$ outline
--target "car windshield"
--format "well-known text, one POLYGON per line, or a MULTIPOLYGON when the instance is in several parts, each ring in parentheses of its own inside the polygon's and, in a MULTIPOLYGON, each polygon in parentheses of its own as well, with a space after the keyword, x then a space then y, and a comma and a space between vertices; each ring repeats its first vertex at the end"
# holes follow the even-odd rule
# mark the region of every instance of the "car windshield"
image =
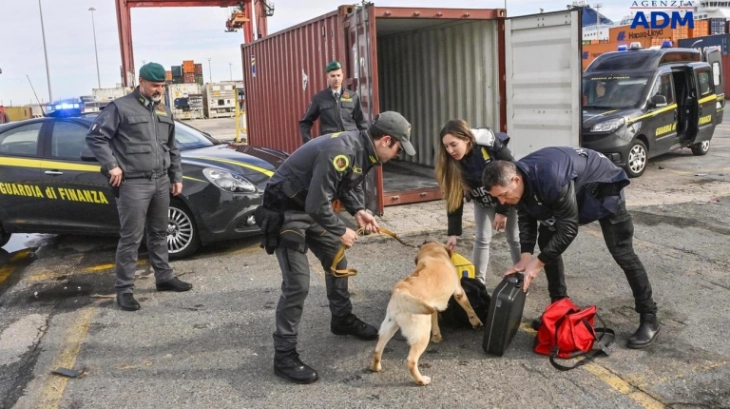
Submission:
POLYGON ((207 136, 200 131, 179 121, 175 121, 175 137, 178 148, 182 151, 207 147, 222 143, 212 138, 207 136))
POLYGON ((649 80, 649 76, 595 76, 583 78, 583 108, 617 109, 634 107, 638 105, 649 80))

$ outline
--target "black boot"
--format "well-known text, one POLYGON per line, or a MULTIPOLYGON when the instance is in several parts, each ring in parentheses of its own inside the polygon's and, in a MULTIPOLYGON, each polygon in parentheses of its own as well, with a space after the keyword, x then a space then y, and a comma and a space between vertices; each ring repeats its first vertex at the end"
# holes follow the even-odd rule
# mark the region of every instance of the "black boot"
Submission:
POLYGON ((362 321, 352 314, 342 318, 333 316, 331 323, 331 330, 334 335, 352 335, 363 340, 376 340, 378 337, 378 330, 373 326, 362 321))
POLYGON ((162 283, 157 283, 156 286, 157 291, 164 291, 183 292, 188 291, 192 289, 192 285, 179 279, 176 277, 172 278, 172 279, 162 283))
POLYGON ((129 311, 136 311, 140 309, 140 305, 134 298, 132 293, 121 293, 117 295, 117 303, 122 310, 129 311))
POLYGON ((276 351, 274 361, 274 373, 278 376, 300 384, 309 384, 318 380, 318 375, 315 370, 301 361, 298 354, 295 349, 284 352, 276 351))
POLYGON ((629 339, 626 346, 633 349, 640 349, 648 347, 653 343, 660 331, 660 326, 657 318, 656 313, 642 313, 640 316, 640 326, 636 331, 629 339))

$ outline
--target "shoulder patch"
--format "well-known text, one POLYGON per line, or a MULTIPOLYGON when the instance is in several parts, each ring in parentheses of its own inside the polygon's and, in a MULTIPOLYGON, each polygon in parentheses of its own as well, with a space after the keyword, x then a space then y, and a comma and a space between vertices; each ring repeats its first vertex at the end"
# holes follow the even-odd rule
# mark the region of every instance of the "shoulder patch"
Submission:
POLYGON ((483 157, 484 160, 486 161, 490 159, 490 156, 486 148, 482 147, 481 149, 483 157))
POLYGON ((345 155, 338 155, 336 156, 335 156, 332 162, 335 169, 340 172, 344 172, 349 166, 349 158, 345 155))
POLYGON ((167 112, 163 110, 161 111, 162 110, 157 110, 154 112, 158 115, 165 116, 167 116, 167 112))
POLYGON ((331 134, 331 138, 336 138, 340 136, 343 132, 336 132, 331 134))

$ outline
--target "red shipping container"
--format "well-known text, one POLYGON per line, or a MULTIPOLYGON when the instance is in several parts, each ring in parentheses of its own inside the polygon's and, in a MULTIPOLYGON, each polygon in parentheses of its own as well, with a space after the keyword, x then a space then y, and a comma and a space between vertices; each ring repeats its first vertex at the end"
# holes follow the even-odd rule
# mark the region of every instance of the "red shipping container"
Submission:
POLYGON ((727 100, 730 95, 730 55, 722 55, 722 78, 724 86, 724 90, 725 98, 727 100))
MULTIPOLYGON (((438 148, 438 132, 447 120, 460 117, 474 124, 511 132, 513 151, 517 157, 539 147, 561 144, 579 145, 580 92, 571 88, 580 82, 562 80, 581 76, 580 56, 579 11, 575 10, 518 17, 506 23, 503 9, 468 9, 380 7, 370 6, 342 6, 337 10, 241 46, 244 88, 246 92, 248 137, 251 145, 280 149, 291 153, 302 144, 298 123, 309 106, 313 95, 327 87, 325 66, 334 59, 342 64, 345 87, 359 93, 365 120, 369 122, 381 111, 393 110, 402 113, 412 125, 412 138, 417 154, 377 167, 367 178, 367 207, 382 214, 383 206, 433 200, 441 196, 433 175, 434 155, 438 148), (522 95, 536 76, 545 101, 538 117, 526 114, 534 104, 534 96, 522 95), (383 173, 405 175, 401 178, 382 179, 383 173), (549 130, 539 121, 555 118, 549 130), (557 91, 557 87, 568 87, 570 92, 557 91), (509 52, 512 59, 509 65, 504 61, 509 52), (542 73, 549 70, 560 79, 542 73), (534 58, 542 58, 542 64, 535 64, 534 58), (510 34, 504 28, 512 25, 510 34), (507 111, 517 109, 508 117, 507 111)), ((319 135, 318 121, 314 121, 312 136, 319 135)))
POLYGON ((183 76, 183 82, 186 83, 195 83, 195 74, 191 72, 192 73, 184 73, 183 76))
POLYGON ((201 64, 195 64, 194 67, 194 73, 197 75, 202 75, 203 73, 203 65, 201 64))

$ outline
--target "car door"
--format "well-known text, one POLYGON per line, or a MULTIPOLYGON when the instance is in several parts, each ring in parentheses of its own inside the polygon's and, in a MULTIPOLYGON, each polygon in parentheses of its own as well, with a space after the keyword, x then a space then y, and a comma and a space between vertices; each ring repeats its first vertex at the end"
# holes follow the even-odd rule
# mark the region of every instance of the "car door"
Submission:
POLYGON ((0 134, 0 221, 8 232, 42 232, 43 227, 42 206, 43 202, 48 201, 47 197, 41 188, 40 157, 40 147, 41 135, 47 127, 48 120, 32 120, 34 121, 6 128, 0 134))
POLYGON ((41 168, 43 187, 53 195, 53 201, 48 201, 44 211, 59 232, 78 233, 82 234, 91 232, 104 233, 118 232, 119 225, 117 209, 111 189, 106 179, 100 172, 100 165, 95 162, 83 162, 81 158, 82 151, 87 150, 86 137, 88 125, 72 119, 57 119, 46 137, 41 168))
POLYGON ((649 111, 653 116, 647 119, 644 124, 647 128, 653 131, 653 140, 649 147, 649 156, 655 156, 667 152, 678 142, 677 122, 678 118, 678 112, 673 82, 673 78, 671 72, 663 72, 657 76, 648 97, 648 104, 649 111), (666 105, 657 104, 657 96, 663 96, 666 101, 666 105))
POLYGON ((693 66, 694 79, 695 85, 695 91, 698 95, 697 99, 698 107, 697 133, 691 144, 695 144, 701 142, 706 141, 711 139, 717 122, 716 113, 717 115, 717 98, 713 75, 712 68, 703 64, 702 66, 693 66))

